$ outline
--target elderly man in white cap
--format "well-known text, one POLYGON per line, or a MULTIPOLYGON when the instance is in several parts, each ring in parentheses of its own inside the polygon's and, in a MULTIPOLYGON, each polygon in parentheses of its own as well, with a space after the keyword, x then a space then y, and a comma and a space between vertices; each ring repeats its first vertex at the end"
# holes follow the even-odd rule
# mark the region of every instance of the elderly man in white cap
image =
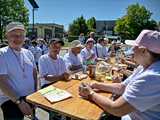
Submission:
POLYGON ((64 56, 64 61, 65 59, 66 66, 69 71, 76 71, 82 68, 82 59, 80 53, 83 47, 83 44, 82 46, 79 40, 74 40, 73 42, 72 40, 71 47, 71 48, 68 53, 64 56))
POLYGON ((25 30, 24 25, 18 22, 12 22, 6 26, 6 37, 8 41, 9 46, 0 49, 0 66, 1 64, 0 71, 0 91, 1 89, 0 96, 0 102, 4 118, 4 120, 22 120, 25 114, 26 115, 30 115, 32 114, 32 110, 30 105, 25 101, 25 96, 29 95, 35 91, 35 84, 37 75, 36 66, 34 61, 34 57, 31 52, 26 49, 22 48, 22 46, 24 42, 25 34, 25 30))

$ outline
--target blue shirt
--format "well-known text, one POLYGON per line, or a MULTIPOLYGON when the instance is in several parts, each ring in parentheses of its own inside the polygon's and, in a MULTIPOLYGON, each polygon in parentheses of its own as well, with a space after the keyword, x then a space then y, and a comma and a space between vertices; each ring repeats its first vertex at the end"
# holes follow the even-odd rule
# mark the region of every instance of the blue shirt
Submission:
POLYGON ((123 84, 126 86, 125 90, 122 96, 126 101, 136 109, 137 110, 129 114, 132 120, 160 120, 160 61, 158 61, 149 66, 145 71, 142 66, 140 66, 135 70, 131 76, 122 83, 123 84))

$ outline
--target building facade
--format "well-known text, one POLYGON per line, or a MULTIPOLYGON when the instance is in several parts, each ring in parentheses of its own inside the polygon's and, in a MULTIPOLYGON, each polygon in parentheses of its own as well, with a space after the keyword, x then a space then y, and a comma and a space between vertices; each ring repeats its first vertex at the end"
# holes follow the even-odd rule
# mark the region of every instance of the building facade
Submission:
POLYGON ((61 38, 63 37, 64 31, 64 26, 62 25, 57 24, 53 23, 38 23, 34 24, 34 32, 33 29, 33 25, 31 24, 29 24, 28 32, 27 33, 27 37, 29 37, 31 39, 42 38, 47 40, 48 39, 55 38, 53 37, 61 38))
POLYGON ((114 41, 120 40, 121 42, 121 38, 114 30, 114 28, 116 24, 116 20, 97 20, 96 23, 96 32, 98 36, 102 36, 107 38, 111 41, 116 40, 114 41))
POLYGON ((116 21, 117 20, 103 20, 105 21, 101 20, 97 20, 96 23, 96 33, 99 35, 115 35, 114 30, 115 25, 116 21))

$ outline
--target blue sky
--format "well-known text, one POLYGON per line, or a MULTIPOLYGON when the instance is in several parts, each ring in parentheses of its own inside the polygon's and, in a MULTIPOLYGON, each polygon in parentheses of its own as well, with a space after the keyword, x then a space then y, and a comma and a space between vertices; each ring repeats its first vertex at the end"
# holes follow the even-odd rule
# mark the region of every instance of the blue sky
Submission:
MULTIPOLYGON (((87 19, 93 16, 98 20, 115 20, 125 15, 127 6, 131 4, 138 3, 145 6, 148 9, 153 13, 152 18, 157 21, 160 21, 160 0, 36 0, 39 6, 39 8, 36 12, 35 10, 35 23, 56 23, 61 24, 65 26, 65 29, 67 29, 69 24, 76 18, 82 15, 87 19)), ((29 15, 30 23, 32 23, 32 8, 28 1, 29 0, 25 0, 25 5, 29 8, 29 12, 30 16, 29 15)))

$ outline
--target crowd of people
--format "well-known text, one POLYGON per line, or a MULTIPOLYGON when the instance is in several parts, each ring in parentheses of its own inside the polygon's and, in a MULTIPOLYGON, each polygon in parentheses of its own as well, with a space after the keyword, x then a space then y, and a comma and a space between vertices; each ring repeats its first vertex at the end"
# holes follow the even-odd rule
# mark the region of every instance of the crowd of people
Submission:
MULTIPOLYGON (((123 119, 125 119, 126 115, 130 116, 126 119, 139 120, 156 120, 160 119, 160 103, 158 99, 160 98, 160 46, 160 32, 149 30, 143 30, 135 41, 126 40, 126 44, 134 47, 125 50, 126 46, 119 41, 113 41, 109 44, 108 38, 100 38, 95 41, 95 33, 91 32, 89 37, 86 41, 83 34, 80 35, 79 40, 72 41, 69 50, 64 56, 60 56, 60 52, 65 43, 60 38, 54 38, 50 40, 48 44, 43 40, 32 41, 26 40, 25 42, 25 30, 24 25, 18 22, 12 22, 6 26, 6 37, 8 41, 8 46, 0 48, 0 103, 5 120, 15 119, 18 120, 22 120, 25 115, 31 115, 33 111, 33 106, 26 102, 25 97, 30 94, 35 92, 37 89, 37 83, 41 83, 40 87, 43 88, 48 86, 60 80, 69 81, 72 73, 83 70, 84 73, 88 69, 90 65, 95 65, 99 61, 111 62, 111 57, 115 57, 117 62, 128 64, 129 69, 134 72, 127 74, 127 79, 123 80, 117 80, 120 78, 115 78, 118 82, 110 84, 98 83, 100 82, 92 83, 82 83, 79 88, 79 94, 86 99, 95 103, 107 112, 116 116, 124 116, 123 119), (113 93, 119 95, 120 97, 114 101, 96 93, 95 89, 113 93), (38 73, 39 78, 36 77, 38 73)), ((127 71, 121 71, 124 73, 127 71)))

